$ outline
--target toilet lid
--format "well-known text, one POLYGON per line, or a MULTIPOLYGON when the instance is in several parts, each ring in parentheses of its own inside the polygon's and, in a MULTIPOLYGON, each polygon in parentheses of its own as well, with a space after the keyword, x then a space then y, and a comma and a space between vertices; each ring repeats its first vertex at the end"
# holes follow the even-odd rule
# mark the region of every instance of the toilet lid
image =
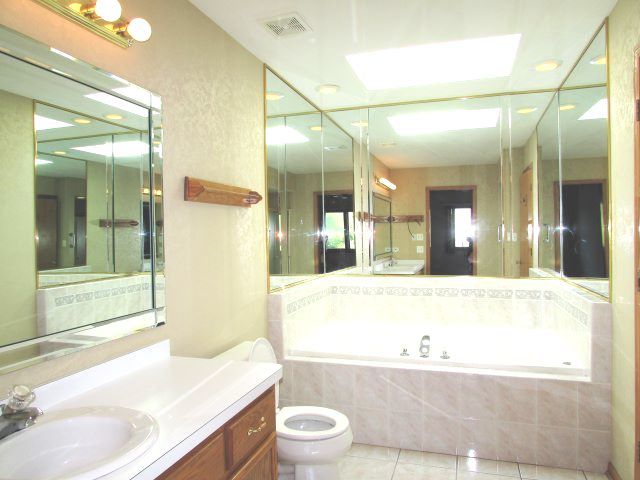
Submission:
POLYGON ((259 338, 254 341, 251 350, 249 354, 249 362, 268 363, 278 363, 277 358, 273 349, 270 343, 267 339, 263 338, 259 338))
POLYGON ((322 407, 304 406, 296 407, 285 407, 276 415, 276 428, 277 436, 294 440, 309 441, 329 439, 340 435, 346 432, 350 428, 348 418, 343 414, 335 410, 322 407))

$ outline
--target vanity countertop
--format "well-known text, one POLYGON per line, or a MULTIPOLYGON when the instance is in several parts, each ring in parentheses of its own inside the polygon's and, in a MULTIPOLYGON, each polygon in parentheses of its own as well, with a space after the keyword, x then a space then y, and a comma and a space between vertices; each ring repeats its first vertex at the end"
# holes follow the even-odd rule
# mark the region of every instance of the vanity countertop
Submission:
POLYGON ((159 437, 150 449, 134 461, 101 479, 153 479, 172 465, 271 387, 282 377, 282 367, 277 364, 241 362, 216 359, 203 359, 169 356, 168 340, 36 389, 38 399, 34 403, 46 412, 86 406, 118 406, 136 409, 152 415, 159 423, 159 437))

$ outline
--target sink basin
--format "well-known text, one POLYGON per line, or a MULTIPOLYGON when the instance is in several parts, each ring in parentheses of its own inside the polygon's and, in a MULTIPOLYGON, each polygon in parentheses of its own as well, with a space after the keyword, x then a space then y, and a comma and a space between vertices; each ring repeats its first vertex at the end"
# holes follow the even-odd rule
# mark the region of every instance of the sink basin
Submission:
POLYGON ((55 480, 59 479, 80 480, 94 479, 112 472, 130 462, 145 452, 156 441, 158 434, 158 425, 154 418, 147 414, 136 410, 119 407, 87 407, 50 412, 46 412, 38 419, 35 425, 31 426, 0 441, 0 480, 55 480))

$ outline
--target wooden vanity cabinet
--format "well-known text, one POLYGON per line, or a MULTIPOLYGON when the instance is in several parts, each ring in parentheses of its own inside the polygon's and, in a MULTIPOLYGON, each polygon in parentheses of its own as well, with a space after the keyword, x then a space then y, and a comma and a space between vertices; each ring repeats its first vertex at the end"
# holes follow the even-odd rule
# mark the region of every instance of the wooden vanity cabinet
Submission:
POLYGON ((191 451, 158 478, 162 480, 277 480, 277 454, 275 424, 275 391, 274 386, 191 451))

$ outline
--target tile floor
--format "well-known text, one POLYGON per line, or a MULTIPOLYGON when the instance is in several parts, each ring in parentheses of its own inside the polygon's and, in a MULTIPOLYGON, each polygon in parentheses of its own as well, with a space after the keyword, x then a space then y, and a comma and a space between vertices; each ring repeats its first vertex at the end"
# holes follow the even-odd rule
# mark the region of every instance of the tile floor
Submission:
POLYGON ((396 449, 358 444, 354 444, 350 451, 340 464, 340 480, 512 480, 516 479, 537 480, 610 480, 606 475, 573 470, 561 469, 498 461, 487 460, 456 456, 396 449))

